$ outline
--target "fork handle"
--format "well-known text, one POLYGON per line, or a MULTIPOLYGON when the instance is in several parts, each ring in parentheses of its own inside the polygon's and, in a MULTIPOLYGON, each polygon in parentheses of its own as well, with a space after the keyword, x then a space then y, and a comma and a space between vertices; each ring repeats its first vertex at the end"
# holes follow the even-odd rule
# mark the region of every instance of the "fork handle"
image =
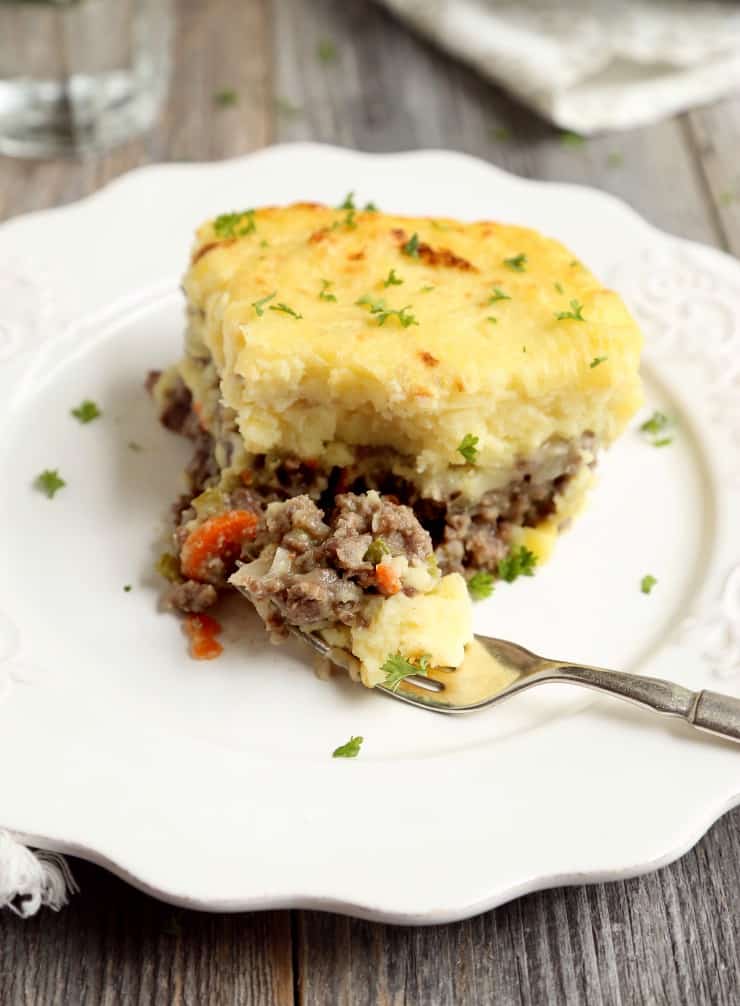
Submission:
POLYGON ((646 677, 592 667, 573 665, 560 665, 555 672, 556 679, 569 681, 623 698, 662 714, 680 718, 698 729, 739 742, 740 738, 740 699, 708 690, 695 692, 677 684, 662 679, 646 677))

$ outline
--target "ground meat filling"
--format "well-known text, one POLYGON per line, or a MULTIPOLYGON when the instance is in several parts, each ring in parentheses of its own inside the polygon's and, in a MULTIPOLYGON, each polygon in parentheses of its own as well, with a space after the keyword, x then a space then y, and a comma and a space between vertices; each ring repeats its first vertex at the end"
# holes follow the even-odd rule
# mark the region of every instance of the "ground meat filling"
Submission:
POLYGON ((410 508, 385 501, 374 492, 364 496, 344 495, 336 497, 336 506, 327 524, 318 506, 305 494, 268 507, 263 528, 250 549, 256 556, 253 561, 244 565, 230 578, 230 582, 247 595, 274 634, 284 634, 286 624, 301 626, 366 624, 363 609, 368 597, 377 594, 374 562, 366 555, 373 542, 382 537, 385 549, 393 556, 402 556, 412 565, 424 562, 432 552, 431 539, 419 524, 410 508))
MULTIPOLYGON (((596 447, 595 437, 588 432, 578 439, 548 441, 533 459, 518 463, 514 478, 505 487, 487 492, 474 506, 457 494, 443 501, 421 498, 412 484, 388 472, 388 453, 376 448, 358 449, 359 468, 322 469, 317 462, 291 457, 255 456, 241 476, 247 488, 230 492, 224 506, 252 509, 256 514, 273 502, 292 504, 272 514, 241 557, 254 561, 270 547, 289 557, 292 574, 303 578, 284 582, 278 577, 266 584, 255 581, 248 586, 278 628, 286 619, 297 624, 327 620, 333 611, 337 621, 351 625, 360 615, 362 590, 373 589, 374 565, 364 558, 373 542, 380 538, 392 554, 421 560, 434 551, 442 573, 459 572, 467 576, 480 569, 496 572, 500 560, 508 554, 516 527, 535 527, 555 512, 557 498, 586 463, 592 466, 596 447), (275 607, 282 611, 275 623, 275 607)), ((214 435, 203 429, 193 407, 190 393, 182 381, 173 381, 158 398, 163 425, 192 439, 196 448, 187 470, 189 492, 174 505, 177 548, 183 545, 184 526, 193 520, 192 499, 220 482, 224 451, 230 458, 229 437, 233 435, 233 423, 228 415, 218 416, 214 435), (222 464, 215 457, 220 447, 222 464)), ((197 581, 186 581, 171 590, 171 604, 186 611, 200 611, 216 600, 216 591, 196 590, 197 581)), ((225 569, 216 557, 209 581, 213 588, 222 589, 232 569, 225 569)), ((153 372, 146 383, 151 390, 159 375, 153 372)))

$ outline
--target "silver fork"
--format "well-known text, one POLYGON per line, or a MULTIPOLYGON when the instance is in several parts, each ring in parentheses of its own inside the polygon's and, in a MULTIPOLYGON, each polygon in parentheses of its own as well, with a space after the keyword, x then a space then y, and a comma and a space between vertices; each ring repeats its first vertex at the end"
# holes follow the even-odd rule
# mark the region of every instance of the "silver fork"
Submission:
MULTIPOLYGON (((413 675, 405 678, 395 690, 378 684, 376 689, 391 697, 408 704, 445 714, 467 713, 494 705, 533 686, 550 682, 568 682, 619 697, 661 714, 678 718, 701 730, 740 742, 740 699, 707 690, 696 692, 666 680, 543 658, 513 642, 477 635, 468 648, 463 665, 456 670, 440 668, 430 669, 429 676, 413 675)), ((330 661, 349 671, 358 671, 359 663, 352 654, 341 648, 331 646, 315 634, 291 627, 292 634, 330 661)))

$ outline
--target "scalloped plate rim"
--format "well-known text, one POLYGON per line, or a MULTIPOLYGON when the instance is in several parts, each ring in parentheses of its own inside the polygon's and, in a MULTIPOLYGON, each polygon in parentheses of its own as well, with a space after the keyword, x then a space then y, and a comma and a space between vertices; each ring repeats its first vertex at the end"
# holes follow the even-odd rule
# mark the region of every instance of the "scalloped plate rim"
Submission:
MULTIPOLYGON (((210 902, 156 886, 127 868, 124 857, 112 857, 81 842, 59 841, 50 836, 25 834, 24 838, 38 846, 78 856, 99 864, 149 894, 185 907, 214 911, 236 911, 296 907, 313 908, 398 924, 427 924, 454 921, 484 912, 509 900, 534 891, 555 886, 616 880, 639 875, 672 862, 689 850, 717 819, 740 802, 740 786, 722 799, 716 796, 699 810, 695 805, 690 816, 691 827, 685 826, 679 842, 664 841, 665 851, 644 860, 610 870, 582 873, 567 870, 533 877, 508 889, 502 887, 476 902, 438 908, 420 913, 344 898, 327 898, 315 893, 273 898, 269 896, 236 898, 233 902, 210 902)), ((713 258, 724 267, 738 269, 738 262, 727 253, 668 233, 653 225, 618 197, 583 185, 529 179, 514 175, 482 159, 454 151, 436 149, 377 154, 317 143, 289 143, 268 147, 254 153, 218 162, 187 162, 146 165, 120 176, 89 196, 67 205, 20 215, 0 225, 0 242, 15 229, 31 222, 102 209, 111 195, 124 190, 133 181, 174 171, 180 173, 226 170, 278 156, 335 154, 368 161, 389 160, 454 159, 498 176, 508 184, 556 192, 562 190, 618 211, 659 245, 680 246, 713 258)), ((70 324, 74 327, 85 322, 88 317, 80 317, 70 324)))

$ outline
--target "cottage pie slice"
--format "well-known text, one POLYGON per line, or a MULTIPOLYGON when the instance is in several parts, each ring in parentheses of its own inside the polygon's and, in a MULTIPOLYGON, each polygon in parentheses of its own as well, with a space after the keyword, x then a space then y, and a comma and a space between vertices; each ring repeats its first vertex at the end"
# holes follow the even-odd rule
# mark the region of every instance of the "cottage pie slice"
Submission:
POLYGON ((178 365, 158 376, 152 387, 164 424, 191 437, 195 444, 187 495, 180 503, 170 574, 178 579, 171 598, 181 610, 202 611, 231 580, 252 598, 268 624, 309 624, 288 598, 296 577, 313 577, 318 629, 338 629, 362 662, 365 683, 378 681, 380 661, 373 633, 385 650, 459 663, 471 629, 463 581, 483 572, 495 576, 546 558, 559 531, 578 510, 590 483, 597 450, 613 442, 641 403, 639 329, 617 294, 604 288, 566 247, 531 230, 490 222, 465 223, 303 203, 225 214, 199 228, 184 286, 188 316, 185 355, 178 365), (461 608, 447 628, 458 644, 443 654, 437 620, 443 605, 461 608), (210 520, 216 529, 201 550, 205 566, 192 561, 193 534, 210 520), (347 591, 346 609, 323 605, 330 581, 347 591), (303 553, 295 547, 295 520, 309 540, 303 553))

